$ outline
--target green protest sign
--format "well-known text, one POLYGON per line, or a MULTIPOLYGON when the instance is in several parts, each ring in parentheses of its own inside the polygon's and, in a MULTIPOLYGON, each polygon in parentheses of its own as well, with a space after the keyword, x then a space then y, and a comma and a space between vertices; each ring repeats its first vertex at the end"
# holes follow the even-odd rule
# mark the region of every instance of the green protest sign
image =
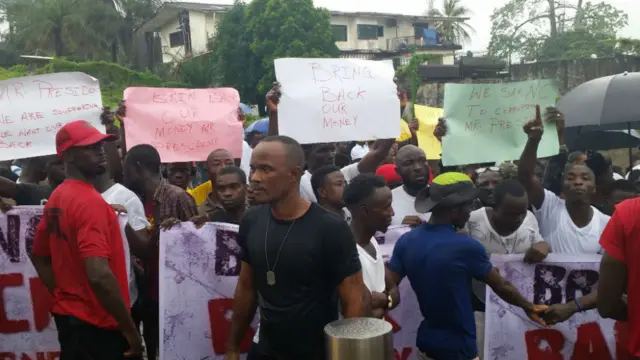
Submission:
MULTIPOLYGON (((522 129, 524 123, 535 117, 535 106, 540 105, 542 113, 547 106, 554 106, 559 93, 553 80, 533 80, 521 82, 496 84, 446 84, 444 94, 444 114, 448 127, 447 135, 442 139, 442 161, 445 166, 469 164, 519 159, 527 139, 522 129)), ((538 157, 545 157, 558 154, 559 146, 555 124, 544 124, 545 130, 538 152, 538 157)))

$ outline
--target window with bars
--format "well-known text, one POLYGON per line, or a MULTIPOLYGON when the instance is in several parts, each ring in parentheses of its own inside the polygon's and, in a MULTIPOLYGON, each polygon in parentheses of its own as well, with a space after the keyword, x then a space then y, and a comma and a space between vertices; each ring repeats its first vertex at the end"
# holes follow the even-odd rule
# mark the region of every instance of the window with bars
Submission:
POLYGON ((177 31, 179 32, 170 33, 169 35, 169 39, 170 47, 173 48, 182 46, 185 44, 184 39, 183 32, 181 31, 177 31))
POLYGON ((378 39, 379 35, 379 25, 359 24, 357 26, 358 39, 361 40, 373 40, 378 39))
POLYGON ((332 25, 332 33, 334 41, 346 41, 348 40, 347 31, 347 26, 345 25, 332 25))

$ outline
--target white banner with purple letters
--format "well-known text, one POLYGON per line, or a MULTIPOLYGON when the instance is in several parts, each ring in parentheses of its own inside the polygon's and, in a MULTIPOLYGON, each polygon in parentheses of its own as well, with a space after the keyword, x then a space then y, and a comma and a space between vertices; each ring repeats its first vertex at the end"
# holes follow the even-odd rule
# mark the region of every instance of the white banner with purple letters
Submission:
MULTIPOLYGON (((521 309, 507 304, 488 288, 486 295, 485 345, 484 360, 491 360, 547 360, 551 359, 564 360, 621 360, 630 359, 626 349, 626 342, 620 340, 626 337, 626 324, 601 318, 596 309, 577 313, 564 322, 548 328, 544 328, 530 321, 521 309)), ((512 283, 530 302, 547 305, 570 302, 577 298, 596 290, 599 274, 600 255, 587 255, 573 256, 551 253, 543 263, 535 264, 526 264, 522 263, 523 255, 493 255, 490 260, 498 268, 505 279, 512 283)))
MULTIPOLYGON (((230 327, 232 300, 240 270, 239 248, 236 242, 237 226, 229 224, 209 223, 197 230, 192 223, 184 223, 162 233, 160 241, 160 292, 161 360, 186 359, 211 359, 222 360, 226 351, 226 342, 230 327)), ((421 320, 415 296, 406 280, 401 286, 402 304, 392 311, 387 318, 394 326, 394 342, 397 360, 418 360, 414 347, 417 328, 421 320)), ((393 229, 378 239, 384 257, 388 261, 396 239, 408 229, 403 227, 393 229)), ((246 354, 253 339, 258 322, 256 318, 251 329, 246 335, 242 343, 241 350, 246 354)))

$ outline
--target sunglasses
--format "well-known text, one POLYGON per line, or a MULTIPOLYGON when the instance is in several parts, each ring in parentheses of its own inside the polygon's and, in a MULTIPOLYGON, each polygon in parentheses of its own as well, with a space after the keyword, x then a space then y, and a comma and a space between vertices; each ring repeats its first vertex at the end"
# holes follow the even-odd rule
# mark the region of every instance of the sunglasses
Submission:
POLYGON ((475 171, 477 174, 481 174, 487 171, 497 172, 499 171, 499 167, 493 166, 492 167, 488 167, 476 169, 475 171))

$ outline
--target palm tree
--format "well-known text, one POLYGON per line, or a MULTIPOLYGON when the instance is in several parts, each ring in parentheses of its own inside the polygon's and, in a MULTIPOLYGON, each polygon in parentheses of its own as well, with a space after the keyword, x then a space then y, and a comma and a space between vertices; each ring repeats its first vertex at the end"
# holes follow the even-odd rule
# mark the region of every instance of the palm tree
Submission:
POLYGON ((14 32, 12 35, 23 45, 22 51, 26 53, 39 49, 52 52, 56 57, 65 56, 88 59, 103 59, 108 53, 110 40, 114 35, 114 23, 118 20, 116 11, 101 2, 93 0, 0 0, 6 10, 7 18, 14 32))
MULTIPOLYGON (((456 44, 471 43, 471 34, 475 34, 475 30, 468 24, 462 21, 436 21, 435 26, 439 33, 449 40, 456 44)), ((428 0, 428 8, 426 12, 426 16, 443 17, 470 17, 473 13, 470 9, 462 4, 462 0, 443 0, 442 6, 442 10, 435 7, 434 4, 434 0, 428 0)))

